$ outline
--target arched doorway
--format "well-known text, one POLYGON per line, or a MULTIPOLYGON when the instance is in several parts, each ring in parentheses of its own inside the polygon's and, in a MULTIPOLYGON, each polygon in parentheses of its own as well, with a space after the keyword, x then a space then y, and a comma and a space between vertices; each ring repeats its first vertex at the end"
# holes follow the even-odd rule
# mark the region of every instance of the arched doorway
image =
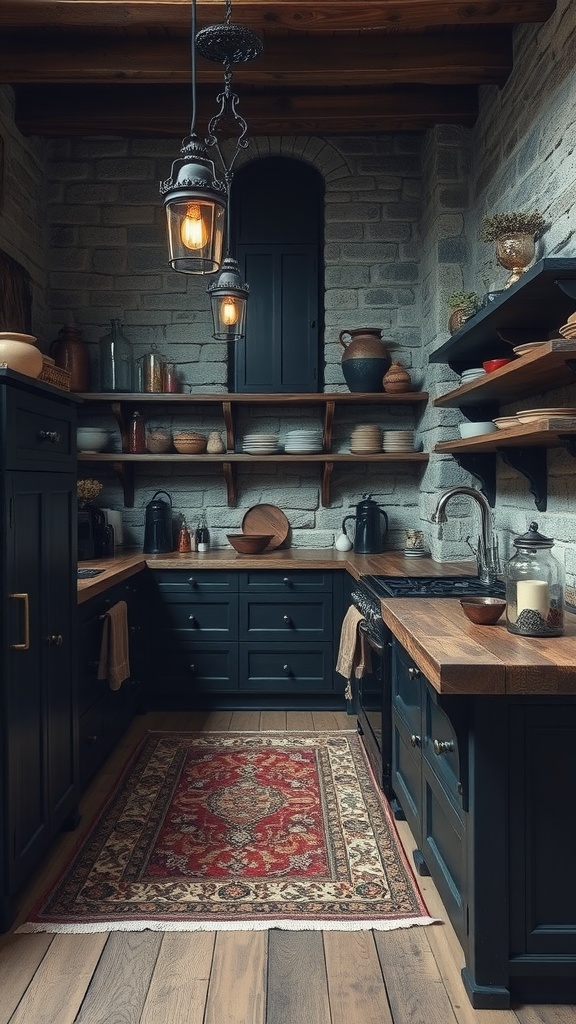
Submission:
POLYGON ((323 239, 324 182, 320 173, 302 160, 274 155, 245 164, 234 176, 232 191, 234 246, 242 273, 250 288, 245 339, 234 344, 230 359, 229 387, 234 392, 273 393, 310 392, 323 390, 323 360, 321 356, 323 275, 322 243, 323 239))

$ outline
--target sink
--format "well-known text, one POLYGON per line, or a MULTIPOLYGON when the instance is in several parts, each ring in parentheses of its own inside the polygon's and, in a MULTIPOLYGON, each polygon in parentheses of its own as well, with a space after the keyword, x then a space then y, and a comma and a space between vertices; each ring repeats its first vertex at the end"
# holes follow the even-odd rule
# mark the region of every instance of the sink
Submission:
POLYGON ((95 577, 104 572, 104 569, 88 568, 77 568, 77 579, 89 579, 95 577))

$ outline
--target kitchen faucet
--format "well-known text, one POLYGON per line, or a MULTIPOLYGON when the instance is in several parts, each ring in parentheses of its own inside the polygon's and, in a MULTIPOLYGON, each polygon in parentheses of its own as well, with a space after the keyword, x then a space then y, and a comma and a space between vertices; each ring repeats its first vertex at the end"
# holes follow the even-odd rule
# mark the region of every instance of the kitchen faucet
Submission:
POLYGON ((488 585, 496 581, 498 575, 501 571, 499 558, 497 538, 492 537, 492 511, 488 502, 482 492, 475 488, 466 486, 457 486, 443 493, 439 498, 436 509, 432 516, 432 521, 440 525, 447 521, 446 506, 453 497, 460 496, 467 496, 474 500, 480 509, 481 519, 481 532, 475 552, 478 568, 478 575, 481 582, 488 585))

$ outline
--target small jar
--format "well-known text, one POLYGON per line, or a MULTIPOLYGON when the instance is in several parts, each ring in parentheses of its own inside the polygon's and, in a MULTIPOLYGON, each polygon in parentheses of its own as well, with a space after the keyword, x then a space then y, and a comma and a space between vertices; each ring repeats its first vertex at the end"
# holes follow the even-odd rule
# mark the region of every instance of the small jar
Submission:
POLYGON ((515 538, 513 543, 517 550, 505 566, 507 630, 517 635, 551 637, 564 635, 564 597, 565 577, 564 568, 551 552, 554 541, 538 532, 538 524, 532 521, 527 532, 515 538))
POLYGON ((167 393, 180 393, 181 387, 177 364, 172 362, 166 362, 164 366, 164 391, 167 393))

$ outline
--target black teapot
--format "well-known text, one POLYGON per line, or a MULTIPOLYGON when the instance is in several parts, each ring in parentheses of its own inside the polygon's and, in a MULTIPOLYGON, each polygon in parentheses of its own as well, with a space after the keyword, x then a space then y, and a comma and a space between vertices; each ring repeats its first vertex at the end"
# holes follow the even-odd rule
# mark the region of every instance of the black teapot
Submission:
POLYGON ((156 554, 171 552, 175 547, 174 543, 172 525, 172 501, 168 492, 161 490, 155 493, 146 508, 143 552, 156 554), (160 498, 163 493, 169 499, 169 503, 160 498))
POLYGON ((347 520, 355 521, 355 531, 353 549, 356 553, 365 554, 377 554, 384 550, 386 536, 388 529, 388 519, 387 514, 372 498, 370 494, 365 494, 362 501, 357 504, 355 514, 351 514, 345 517, 341 525, 344 532, 347 520))

